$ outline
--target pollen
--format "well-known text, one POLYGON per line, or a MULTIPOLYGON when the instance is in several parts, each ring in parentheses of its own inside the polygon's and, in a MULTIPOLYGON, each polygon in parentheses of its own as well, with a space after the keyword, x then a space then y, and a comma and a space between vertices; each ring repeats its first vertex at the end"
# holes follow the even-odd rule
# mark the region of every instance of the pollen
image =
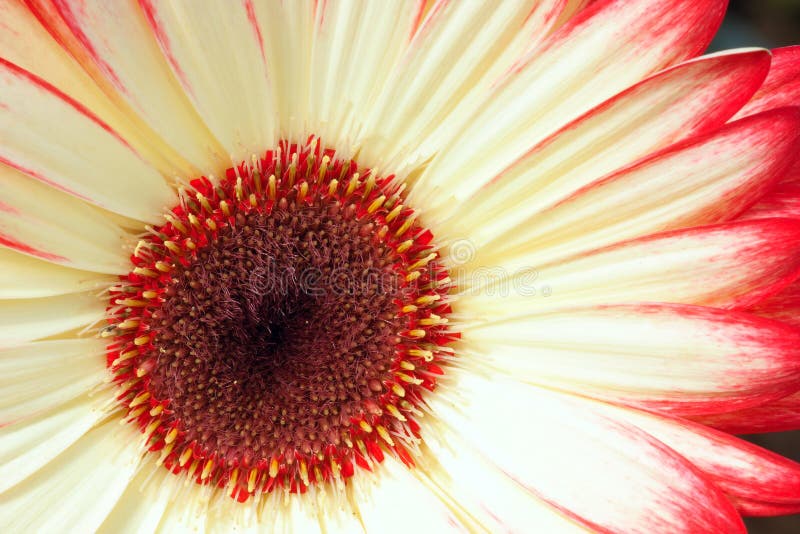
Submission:
POLYGON ((180 192, 180 202, 136 245, 129 272, 110 292, 106 332, 112 336, 106 359, 128 420, 139 427, 160 464, 195 483, 214 487, 240 501, 279 489, 298 494, 325 483, 339 489, 359 468, 371 470, 390 453, 412 468, 421 430, 414 418, 454 357, 450 344, 459 337, 448 320, 451 283, 429 231, 420 224, 416 212, 404 203, 403 191, 393 176, 381 177, 313 141, 301 145, 285 143, 228 171, 221 180, 201 176, 180 192))

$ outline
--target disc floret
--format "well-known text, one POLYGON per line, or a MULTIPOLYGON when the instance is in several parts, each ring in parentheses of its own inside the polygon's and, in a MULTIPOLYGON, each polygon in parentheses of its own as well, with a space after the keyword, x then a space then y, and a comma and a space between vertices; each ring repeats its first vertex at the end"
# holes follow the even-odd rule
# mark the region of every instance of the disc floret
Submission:
POLYGON ((222 488, 238 501, 279 488, 300 493, 317 484, 342 485, 359 468, 370 469, 391 453, 411 467, 419 430, 416 420, 426 393, 434 390, 453 353, 448 346, 457 336, 448 321, 451 282, 432 241, 433 235, 416 221, 415 211, 404 205, 403 187, 392 176, 380 177, 312 141, 302 145, 285 143, 226 172, 224 179, 198 178, 180 193, 180 203, 165 215, 165 224, 148 230, 131 256, 132 270, 110 291, 108 365, 129 421, 143 430, 148 449, 158 455, 158 463, 201 484, 222 488))

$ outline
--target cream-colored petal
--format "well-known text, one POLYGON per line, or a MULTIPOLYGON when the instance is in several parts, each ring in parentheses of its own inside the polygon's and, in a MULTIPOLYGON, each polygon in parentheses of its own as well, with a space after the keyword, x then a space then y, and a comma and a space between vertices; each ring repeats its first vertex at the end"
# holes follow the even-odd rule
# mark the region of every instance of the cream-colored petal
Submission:
POLYGON ((707 46, 724 14, 724 0, 682 0, 666 3, 660 0, 629 0, 623 1, 596 2, 574 18, 528 54, 518 60, 502 79, 494 83, 491 92, 457 134, 426 168, 409 196, 420 207, 451 203, 449 193, 464 183, 488 183, 508 166, 559 129, 595 106, 654 72, 696 55, 707 46))
POLYGON ((0 300, 0 347, 10 347, 33 340, 40 339, 71 330, 98 323, 104 318, 106 305, 96 296, 96 292, 85 292, 30 299, 0 300))
POLYGON ((277 121, 271 89, 269 67, 266 61, 265 40, 264 32, 256 17, 254 4, 251 0, 226 2, 207 0, 196 0, 161 2, 146 0, 141 3, 150 27, 181 86, 212 133, 223 146, 234 162, 249 161, 250 157, 274 146, 276 139, 277 121))
POLYGON ((547 191, 531 192, 531 201, 518 206, 479 212, 467 210, 474 220, 481 220, 484 224, 464 231, 473 237, 482 257, 504 266, 520 259, 530 265, 558 260, 578 253, 656 232, 732 220, 784 176, 787 166, 795 159, 800 137, 800 113, 789 110, 780 110, 749 118, 726 127, 706 137, 694 140, 600 179, 573 193, 536 215, 539 196, 547 197, 547 191))
POLYGON ((432 420, 424 422, 422 433, 424 437, 426 457, 420 460, 420 478, 444 495, 465 514, 473 517, 486 532, 525 532, 532 528, 540 532, 568 533, 591 532, 587 528, 537 497, 533 492, 517 483, 488 459, 477 452, 454 431, 432 420))
POLYGON ((99 527, 131 481, 139 464, 139 436, 133 428, 120 426, 116 417, 89 432, 72 446, 26 480, 0 495, 0 521, 9 532, 93 532, 99 527))
POLYGON ((77 60, 51 35, 25 3, 17 0, 0 2, 0 56, 45 80, 90 110, 134 147, 137 152, 167 176, 179 175, 189 176, 194 174, 191 165, 160 139, 116 93, 111 91, 116 98, 113 102, 92 79, 77 60))
POLYGON ((454 269, 450 272, 460 292, 456 302, 457 311, 475 320, 485 318, 496 319, 578 305, 595 305, 636 302, 670 302, 734 308, 746 308, 778 292, 795 279, 800 269, 800 222, 789 219, 762 219, 698 227, 652 235, 586 253, 564 261, 542 266, 525 258, 512 258, 507 262, 462 270, 454 269))
MULTIPOLYGON (((172 497, 181 489, 182 481, 163 466, 156 466, 151 456, 143 459, 141 467, 121 496, 98 530, 98 534, 151 534, 155 532, 168 507, 176 505, 172 501, 172 497)), ((198 490, 193 487, 188 490, 198 490)))
MULTIPOLYGON (((472 239, 487 244, 506 233, 525 234, 536 215, 548 210, 564 211, 563 203, 606 176, 637 172, 634 163, 680 141, 697 138, 692 145, 661 155, 657 161, 669 166, 669 177, 675 176, 676 188, 691 171, 681 165, 681 155, 693 163, 707 161, 718 177, 729 173, 744 176, 758 164, 769 162, 773 138, 785 145, 794 126, 788 124, 781 130, 780 123, 790 122, 788 118, 779 119, 775 129, 766 117, 761 124, 746 123, 708 139, 756 90, 768 70, 769 56, 766 50, 745 50, 719 54, 689 61, 656 74, 601 104, 565 127, 512 163, 491 181, 460 181, 451 194, 457 200, 425 215, 439 221, 436 226, 449 234, 470 235, 472 239), (466 220, 460 213, 470 213, 466 220)), ((633 192, 649 185, 649 176, 626 187, 633 192)), ((705 178, 708 169, 696 164, 698 176, 705 178)), ((640 173, 659 164, 638 164, 640 173)), ((665 181, 663 169, 652 172, 665 181)), ((640 195, 639 200, 647 200, 648 192, 640 195)))
POLYGON ((88 110, 40 78, 12 64, 0 60, 0 129, 3 133, 3 142, 0 146, 0 162, 7 164, 47 184, 109 210, 144 221, 157 221, 162 210, 175 203, 175 196, 160 174, 140 158, 126 141, 88 110))
POLYGON ((0 349, 0 424, 10 424, 25 418, 31 417, 51 408, 64 404, 101 386, 108 378, 105 363, 105 343, 95 339, 74 339, 36 342, 12 348, 0 349))
MULTIPOLYGON (((381 90, 374 102, 354 103, 354 108, 363 110, 363 123, 359 138, 364 143, 359 157, 369 162, 395 160, 394 166, 424 161, 441 149, 444 142, 461 128, 489 92, 491 83, 513 64, 526 50, 532 50, 545 38, 568 6, 563 0, 542 1, 480 2, 437 2, 423 15, 421 2, 413 14, 413 32, 404 27, 402 54, 387 73, 381 90)), ((328 105, 335 108, 340 100, 333 99, 328 105)), ((340 76, 347 74, 331 70, 340 76)), ((353 45, 344 39, 347 46, 353 45)))
POLYGON ((433 413, 517 482, 571 516, 586 523, 592 530, 633 533, 672 532, 714 532, 741 533, 745 531, 739 515, 724 495, 686 460, 641 430, 605 415, 592 408, 592 402, 542 389, 517 385, 497 378, 475 377, 459 371, 456 388, 464 398, 432 396, 430 403, 433 413))
POLYGON ((91 272, 61 267, 14 251, 8 248, 0 247, 0 299, 18 299, 46 297, 91 290, 98 291, 109 286, 116 279, 91 272))
POLYGON ((139 115, 147 125, 180 155, 203 173, 218 172, 229 164, 227 156, 200 119, 172 73, 147 22, 147 11, 134 1, 107 2, 100 0, 89 0, 78 4, 48 0, 31 0, 29 4, 40 21, 81 64, 113 101, 122 101, 139 115))
POLYGON ((119 227, 80 200, 45 185, 5 165, 0 165, 0 244, 37 258, 79 269, 103 273, 120 274, 130 270, 128 257, 131 249, 131 237, 119 227))
POLYGON ((42 468, 78 440, 90 429, 108 415, 108 405, 114 401, 112 391, 102 390, 90 395, 84 394, 30 418, 0 427, 0 494, 42 468))
POLYGON ((724 412, 764 403, 792 393, 800 377, 800 334, 787 325, 748 314, 695 306, 656 304, 572 308, 493 321, 463 328, 464 365, 489 366, 499 374, 518 381, 569 390, 579 394, 686 415, 724 412))

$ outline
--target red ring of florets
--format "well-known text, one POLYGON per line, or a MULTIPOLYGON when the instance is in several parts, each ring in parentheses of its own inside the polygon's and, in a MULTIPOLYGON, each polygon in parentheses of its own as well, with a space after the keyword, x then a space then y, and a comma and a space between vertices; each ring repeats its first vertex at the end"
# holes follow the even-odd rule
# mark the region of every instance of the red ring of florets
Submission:
POLYGON ((446 346, 459 336, 448 325, 450 280, 432 243, 432 233, 416 224, 414 210, 403 205, 403 189, 392 177, 376 178, 369 169, 359 169, 355 161, 336 159, 334 151, 323 149, 313 139, 305 145, 283 143, 252 161, 227 170, 225 178, 218 182, 204 177, 191 181, 191 191, 181 191, 181 202, 165 216, 167 222, 142 238, 131 258, 134 268, 111 290, 106 335, 114 337, 108 347, 107 364, 119 389, 118 399, 127 411, 126 418, 143 431, 149 450, 159 454, 158 461, 175 473, 185 473, 197 483, 222 488, 239 501, 280 488, 302 493, 312 485, 326 482, 341 483, 354 474, 354 465, 369 470, 389 451, 410 467, 414 462, 409 451, 419 438, 419 426, 415 421, 426 390, 431 392, 453 352, 446 346), (252 213, 268 215, 277 207, 312 205, 323 200, 351 208, 358 219, 370 222, 376 241, 390 248, 396 256, 396 273, 407 299, 395 302, 397 315, 403 322, 390 371, 386 375, 378 402, 365 403, 361 412, 350 417, 348 435, 338 444, 326 443, 320 452, 276 451, 268 457, 221 461, 216 451, 202 448, 196 441, 188 442, 180 419, 171 418, 170 398, 155 398, 150 388, 150 374, 158 363, 158 351, 154 341, 159 329, 153 317, 162 308, 175 271, 192 265, 199 251, 210 244, 222 229, 237 227, 252 213))

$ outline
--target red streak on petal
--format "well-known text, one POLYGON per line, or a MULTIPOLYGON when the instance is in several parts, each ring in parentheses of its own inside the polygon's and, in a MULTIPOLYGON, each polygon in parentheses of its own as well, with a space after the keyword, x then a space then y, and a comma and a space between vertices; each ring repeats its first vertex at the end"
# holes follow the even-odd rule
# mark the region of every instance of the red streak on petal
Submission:
POLYGON ((251 24, 254 34, 258 42, 263 62, 266 64, 265 48, 264 45, 263 37, 256 15, 254 6, 252 0, 245 0, 245 6, 249 23, 251 24))
POLYGON ((5 246, 30 255, 46 260, 56 262, 63 263, 69 261, 65 257, 40 250, 30 246, 4 234, 0 234, 0 245, 5 246))
POLYGON ((180 80, 185 90, 192 94, 191 83, 173 53, 169 37, 162 24, 158 16, 156 8, 151 0, 139 0, 139 4, 148 23, 148 24, 161 47, 162 51, 176 74, 180 80))
POLYGON ((76 18, 73 10, 82 8, 83 1, 75 2, 68 2, 64 0, 53 0, 53 5, 71 32, 80 43, 100 70, 106 75, 118 90, 127 94, 126 88, 110 64, 104 60, 95 48, 87 35, 83 32, 81 22, 76 18))

